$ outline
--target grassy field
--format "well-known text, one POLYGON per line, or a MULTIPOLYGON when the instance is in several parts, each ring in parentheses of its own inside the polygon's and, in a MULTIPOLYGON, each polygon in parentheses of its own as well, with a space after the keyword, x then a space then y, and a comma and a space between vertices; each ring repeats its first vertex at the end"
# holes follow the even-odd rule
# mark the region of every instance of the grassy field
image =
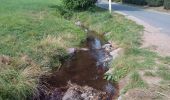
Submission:
MULTIPOLYGON (((60 0, 0 0, 0 62, 0 100, 8 99, 9 100, 23 100, 27 98, 32 95, 36 94, 36 88, 38 80, 38 76, 58 67, 61 65, 61 61, 67 56, 66 49, 70 47, 78 47, 81 41, 85 39, 86 34, 82 29, 78 27, 74 24, 76 21, 80 21, 87 27, 92 30, 94 30, 100 34, 109 32, 110 34, 106 35, 106 39, 116 42, 120 47, 124 49, 124 54, 116 60, 112 62, 111 66, 115 69, 113 72, 112 76, 115 81, 118 81, 125 77, 130 75, 131 82, 129 83, 125 89, 127 92, 129 88, 143 87, 147 87, 147 84, 143 81, 138 72, 138 70, 153 69, 156 64, 155 62, 155 58, 159 58, 163 63, 167 64, 170 62, 168 57, 164 58, 160 57, 155 53, 140 48, 141 39, 143 27, 138 25, 131 21, 124 18, 123 16, 113 13, 113 15, 109 14, 108 11, 95 7, 91 8, 86 11, 69 11, 63 8, 61 4, 60 0)), ((166 80, 169 80, 169 72, 165 67, 161 67, 155 74, 166 80), (166 71, 168 73, 163 73, 166 71)), ((150 73, 146 73, 146 75, 152 75, 151 71, 150 73)))
POLYGON ((60 61, 63 57, 67 56, 66 51, 65 53, 66 48, 73 47, 77 47, 81 41, 85 38, 85 34, 83 30, 76 26, 71 22, 65 19, 52 7, 60 4, 59 0, 0 0, 0 55, 0 59, 5 60, 10 59, 10 64, 8 65, 2 63, 0 66, 0 100, 24 100, 35 91, 37 80, 37 76, 43 73, 43 72, 51 69, 60 66, 60 61))

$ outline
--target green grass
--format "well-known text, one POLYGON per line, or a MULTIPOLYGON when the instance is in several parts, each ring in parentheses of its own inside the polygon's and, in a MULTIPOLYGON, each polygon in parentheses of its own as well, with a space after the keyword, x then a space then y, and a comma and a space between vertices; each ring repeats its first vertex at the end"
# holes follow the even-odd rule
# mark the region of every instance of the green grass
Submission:
POLYGON ((122 93, 126 93, 129 89, 136 88, 143 88, 141 89, 146 88, 147 88, 148 85, 142 80, 138 72, 137 73, 136 71, 132 73, 130 77, 130 81, 126 87, 124 89, 122 93))
POLYGON ((154 77, 156 76, 155 73, 154 73, 150 71, 146 71, 144 74, 145 76, 149 76, 154 77))
POLYGON ((140 38, 142 34, 140 32, 142 31, 143 27, 139 25, 135 25, 137 24, 133 22, 124 18, 123 16, 116 14, 111 15, 108 11, 102 9, 95 7, 97 8, 89 9, 89 10, 84 12, 80 12, 76 14, 74 14, 73 20, 79 20, 86 26, 90 28, 88 29, 94 30, 99 33, 101 34, 105 32, 110 32, 112 33, 108 35, 105 37, 109 40, 111 40, 118 43, 120 45, 124 47, 135 46, 140 45, 140 38))
POLYGON ((41 64, 44 62, 48 62, 49 58, 47 55, 51 54, 56 54, 56 55, 61 53, 64 52, 63 48, 69 47, 73 47, 79 45, 80 42, 85 36, 84 32, 79 28, 74 25, 74 23, 69 22, 71 21, 66 20, 59 15, 57 15, 56 9, 50 7, 60 3, 56 0, 47 0, 49 1, 43 0, 12 0, 14 1, 1 0, 0 8, 1 7, 2 8, 0 14, 1 12, 0 21, 0 36, 1 34, 0 41, 1 39, 0 46, 0 54, 2 54, 12 56, 19 56, 23 54, 27 55, 31 58, 37 61, 37 63, 41 64), (46 43, 44 41, 45 39, 46 43))
POLYGON ((126 76, 132 71, 142 69, 152 69, 155 64, 155 60, 154 60, 157 56, 157 54, 145 49, 140 48, 141 42, 142 42, 141 39, 143 27, 139 25, 138 25, 134 22, 126 19, 124 16, 113 13, 112 15, 108 13, 109 12, 102 9, 95 7, 97 8, 89 9, 88 11, 76 13, 72 18, 73 21, 77 21, 80 20, 85 26, 89 27, 89 29, 97 31, 97 33, 101 34, 105 32, 109 32, 111 33, 105 36, 107 40, 114 42, 115 42, 121 47, 124 49, 124 55, 123 55, 116 60, 112 62, 111 68, 112 67, 114 67, 115 71, 113 73, 112 78, 117 81, 118 81, 126 76))
MULTIPOLYGON (((60 59, 61 60, 67 56, 66 49, 70 47, 75 47, 79 46, 80 42, 86 38, 85 32, 80 28, 74 25, 75 21, 80 20, 84 25, 90 29, 95 31, 101 34, 105 32, 110 32, 110 34, 106 35, 106 39, 116 42, 119 46, 123 48, 125 54, 116 60, 112 62, 112 67, 116 68, 111 78, 118 81, 126 76, 131 72, 140 69, 151 69, 155 64, 154 59, 157 55, 147 50, 139 48, 140 46, 143 27, 127 19, 120 15, 116 14, 111 15, 108 11, 101 9, 97 7, 93 7, 86 11, 69 11, 63 8, 61 4, 60 0, 0 0, 0 55, 5 55, 10 56, 12 60, 10 65, 1 64, 0 66, 2 66, 0 72, 0 99, 13 99, 23 100, 32 95, 36 92, 36 88, 37 76, 41 75, 45 68, 53 69, 61 65, 60 59)), ((133 87, 144 86, 144 83, 140 80, 139 75, 135 73, 132 78, 132 82, 138 82, 130 85, 133 85, 128 87, 133 87)))
POLYGON ((158 71, 157 70, 157 74, 163 79, 166 80, 170 80, 170 68, 168 67, 160 67, 158 71))
POLYGON ((57 10, 52 6, 61 5, 60 0, 0 0, 0 56, 0 60, 2 55, 10 56, 11 61, 10 65, 0 64, 0 99, 5 100, 24 100, 28 97, 33 95, 36 90, 38 76, 41 75, 46 68, 51 69, 55 68, 61 65, 60 59, 61 60, 67 56, 66 49, 70 47, 78 47, 81 41, 86 38, 84 31, 75 25, 70 21, 65 19, 61 16, 59 11, 55 11, 57 10))

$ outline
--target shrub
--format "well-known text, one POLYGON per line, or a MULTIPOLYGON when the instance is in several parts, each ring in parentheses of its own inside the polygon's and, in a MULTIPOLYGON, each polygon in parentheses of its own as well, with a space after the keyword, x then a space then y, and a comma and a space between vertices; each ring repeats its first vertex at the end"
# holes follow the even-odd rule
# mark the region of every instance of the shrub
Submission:
POLYGON ((146 3, 147 5, 146 0, 122 0, 123 3, 126 3, 139 5, 146 5, 146 3))
MULTIPOLYGON (((113 2, 121 2, 123 0, 111 0, 113 2)), ((108 1, 109 1, 109 0, 108 0, 108 1)))
POLYGON ((153 7, 162 6, 164 1, 165 0, 147 0, 147 4, 150 6, 155 6, 153 7))
POLYGON ((84 10, 92 6, 96 3, 97 0, 63 0, 63 2, 66 8, 74 10, 84 10))
POLYGON ((170 9, 170 0, 164 0, 164 8, 166 9, 170 9))

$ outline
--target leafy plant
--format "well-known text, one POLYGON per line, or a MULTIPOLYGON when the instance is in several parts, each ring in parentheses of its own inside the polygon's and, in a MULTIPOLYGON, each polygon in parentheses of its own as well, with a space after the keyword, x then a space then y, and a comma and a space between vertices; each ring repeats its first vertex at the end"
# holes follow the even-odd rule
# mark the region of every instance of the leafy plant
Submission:
POLYGON ((164 0, 164 8, 166 9, 170 9, 170 0, 164 0))
POLYGON ((162 6, 164 2, 164 0, 146 0, 148 5, 151 6, 156 6, 154 7, 161 6, 162 6))
POLYGON ((84 10, 94 5, 97 0, 63 0, 63 2, 66 8, 76 10, 84 10))
POLYGON ((106 73, 104 77, 104 79, 108 80, 109 81, 114 81, 114 78, 112 74, 110 74, 106 73))
POLYGON ((122 0, 123 3, 127 3, 140 5, 146 5, 146 0, 122 0))

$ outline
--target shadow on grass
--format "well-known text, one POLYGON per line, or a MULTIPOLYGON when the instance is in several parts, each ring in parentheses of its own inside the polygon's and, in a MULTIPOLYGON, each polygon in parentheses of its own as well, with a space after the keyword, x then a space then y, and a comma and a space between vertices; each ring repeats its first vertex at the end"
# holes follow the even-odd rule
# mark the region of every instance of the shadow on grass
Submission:
POLYGON ((89 7, 88 9, 82 10, 72 10, 68 9, 65 7, 61 5, 50 5, 49 8, 52 8, 58 10, 56 11, 61 11, 61 12, 65 11, 69 11, 77 13, 80 12, 88 11, 89 12, 105 12, 108 10, 95 6, 89 7))

